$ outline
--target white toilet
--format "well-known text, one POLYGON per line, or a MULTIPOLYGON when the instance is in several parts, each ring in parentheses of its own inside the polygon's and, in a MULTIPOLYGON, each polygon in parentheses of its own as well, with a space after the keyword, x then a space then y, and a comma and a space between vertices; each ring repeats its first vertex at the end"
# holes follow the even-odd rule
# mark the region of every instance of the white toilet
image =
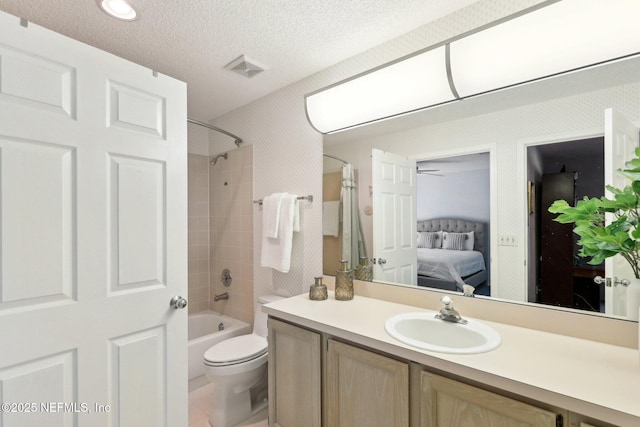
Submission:
POLYGON ((267 406, 267 316, 261 309, 262 305, 283 298, 275 295, 260 296, 254 312, 254 325, 252 334, 238 336, 223 341, 209 348, 204 355, 205 375, 214 385, 212 406, 209 419, 209 423, 214 427, 230 427, 250 417, 267 406))

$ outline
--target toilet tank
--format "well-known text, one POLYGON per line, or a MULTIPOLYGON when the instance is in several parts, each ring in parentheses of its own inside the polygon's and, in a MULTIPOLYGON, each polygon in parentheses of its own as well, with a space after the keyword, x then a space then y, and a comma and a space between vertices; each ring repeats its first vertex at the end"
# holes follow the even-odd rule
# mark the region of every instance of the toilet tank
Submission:
POLYGON ((275 295, 265 295, 258 297, 258 304, 256 304, 254 315, 254 324, 253 333, 259 335, 263 337, 267 337, 267 314, 262 311, 262 305, 282 299, 283 297, 275 295))

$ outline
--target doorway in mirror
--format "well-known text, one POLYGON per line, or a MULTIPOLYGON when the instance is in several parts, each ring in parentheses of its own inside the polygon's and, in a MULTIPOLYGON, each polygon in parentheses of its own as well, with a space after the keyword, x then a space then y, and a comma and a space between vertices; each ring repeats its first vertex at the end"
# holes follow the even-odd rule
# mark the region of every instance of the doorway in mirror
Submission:
MULTIPOLYGON (((491 296, 490 253, 491 195, 490 182, 490 152, 479 152, 475 153, 422 160, 417 161, 417 223, 423 225, 437 219, 441 230, 432 230, 438 233, 436 243, 426 248, 419 240, 418 247, 418 284, 426 286, 462 292, 464 283, 475 287, 475 295, 491 296), (456 238, 458 234, 464 234, 464 242, 459 251, 453 243, 448 242, 446 237, 456 238), (448 280, 451 284, 443 284, 442 280, 448 280), (474 234, 471 230, 478 228, 474 234)), ((421 231, 426 228, 418 226, 421 231)))
POLYGON ((596 312, 604 312, 605 297, 603 288, 593 282, 593 278, 598 275, 604 276, 604 265, 590 265, 587 259, 579 257, 578 235, 573 234, 573 224, 560 224, 554 221, 556 215, 548 212, 548 207, 556 200, 563 199, 573 206, 579 200, 585 198, 602 197, 604 193, 604 136, 531 146, 527 147, 528 211, 528 232, 529 270, 528 301, 596 312))

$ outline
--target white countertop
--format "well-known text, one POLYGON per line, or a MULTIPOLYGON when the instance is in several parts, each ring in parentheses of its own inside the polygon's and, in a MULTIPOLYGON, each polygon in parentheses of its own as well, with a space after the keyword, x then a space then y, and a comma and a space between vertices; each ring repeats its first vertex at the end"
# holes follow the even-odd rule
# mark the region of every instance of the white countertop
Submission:
POLYGON ((499 333, 502 339, 501 346, 491 352, 469 355, 459 355, 430 352, 406 345, 389 336, 384 329, 385 320, 396 314, 429 310, 356 295, 353 301, 336 301, 331 291, 326 301, 313 301, 305 294, 267 304, 262 309, 269 315, 347 340, 440 370, 526 397, 621 426, 640 426, 640 355, 638 350, 481 320, 499 333))

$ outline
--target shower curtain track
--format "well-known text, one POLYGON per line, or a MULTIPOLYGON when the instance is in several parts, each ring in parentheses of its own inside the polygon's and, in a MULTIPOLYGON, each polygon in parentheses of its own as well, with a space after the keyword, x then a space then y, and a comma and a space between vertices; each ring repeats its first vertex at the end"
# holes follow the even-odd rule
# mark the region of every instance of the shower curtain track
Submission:
POLYGON ((235 139, 234 142, 239 149, 241 143, 244 141, 239 137, 232 133, 215 126, 209 124, 189 117, 187 117, 187 122, 207 128, 213 130, 217 132, 222 133, 235 139))
POLYGON ((332 155, 326 154, 323 153, 323 156, 334 159, 335 160, 342 162, 344 164, 348 164, 348 162, 344 160, 332 155))

